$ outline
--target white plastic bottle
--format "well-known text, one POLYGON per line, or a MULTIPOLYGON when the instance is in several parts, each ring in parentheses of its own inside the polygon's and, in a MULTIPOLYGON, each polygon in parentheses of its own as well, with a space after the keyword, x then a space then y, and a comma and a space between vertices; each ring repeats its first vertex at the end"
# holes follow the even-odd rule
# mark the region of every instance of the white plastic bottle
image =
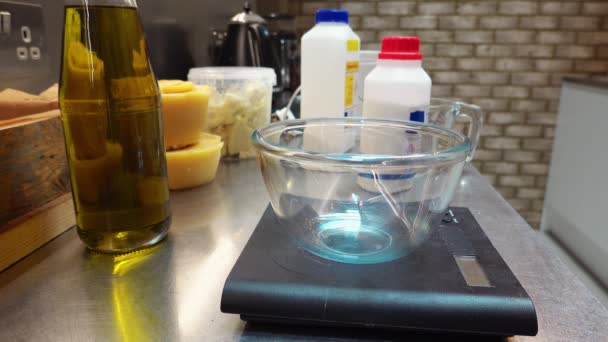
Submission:
MULTIPOLYGON (((431 79, 422 67, 422 55, 419 50, 420 42, 419 37, 385 37, 383 41, 376 66, 365 79, 364 84, 363 117, 428 122, 427 112, 431 96, 431 79)), ((392 137, 362 134, 361 141, 361 148, 364 153, 376 154, 384 154, 388 152, 395 154, 409 154, 416 153, 420 148, 420 137, 417 133, 405 132, 403 136, 396 136, 392 137)), ((361 174, 358 178, 358 184, 367 190, 377 192, 379 186, 392 192, 408 190, 412 185, 413 172, 402 174, 361 174)))
POLYGON ((382 48, 378 56, 377 66, 373 69, 365 79, 364 86, 363 116, 368 117, 428 122, 425 114, 430 102, 432 80, 422 67, 422 55, 419 51, 420 41, 418 37, 385 37, 382 42, 382 48))
POLYGON ((345 117, 353 115, 355 100, 356 78, 359 67, 359 60, 360 40, 348 24, 348 12, 343 10, 323 9, 316 12, 316 25, 304 34, 301 41, 301 118, 305 119, 323 117, 345 117))
POLYGON ((371 50, 360 50, 359 67, 359 74, 357 80, 356 93, 355 116, 362 117, 363 105, 362 107, 364 96, 364 81, 371 71, 376 67, 378 58, 379 51, 371 50))

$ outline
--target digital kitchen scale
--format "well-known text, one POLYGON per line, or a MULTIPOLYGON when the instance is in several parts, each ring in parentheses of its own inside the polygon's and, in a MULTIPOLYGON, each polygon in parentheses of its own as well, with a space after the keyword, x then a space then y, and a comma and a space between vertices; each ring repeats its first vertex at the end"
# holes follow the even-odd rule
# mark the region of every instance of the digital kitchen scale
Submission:
POLYGON ((534 305, 525 291, 491 243, 467 208, 451 208, 427 241, 407 256, 393 261, 375 264, 350 264, 331 261, 312 254, 301 248, 291 239, 269 205, 225 283, 221 303, 221 312, 239 314, 244 321, 344 327, 357 327, 507 336, 516 335, 536 335, 537 321, 534 305))

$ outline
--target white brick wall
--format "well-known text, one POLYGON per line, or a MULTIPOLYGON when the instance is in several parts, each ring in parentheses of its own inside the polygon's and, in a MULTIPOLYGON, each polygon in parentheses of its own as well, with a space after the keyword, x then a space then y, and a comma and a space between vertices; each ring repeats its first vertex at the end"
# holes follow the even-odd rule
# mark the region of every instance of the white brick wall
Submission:
POLYGON ((540 152, 536 151, 529 151, 513 150, 511 151, 505 151, 503 157, 505 161, 514 162, 522 162, 526 163, 535 162, 539 160, 540 156, 540 152))
POLYGON ((600 25, 601 19, 600 17, 586 16, 568 16, 560 18, 560 28, 564 30, 596 30, 600 29, 600 25))
POLYGON ((521 17, 520 20, 519 27, 526 29, 555 29, 558 27, 559 19, 558 17, 548 16, 531 16, 527 17, 521 17))
POLYGON ((488 57, 492 57, 511 56, 514 50, 512 46, 503 45, 485 44, 480 44, 476 46, 476 55, 481 56, 488 57))
POLYGON ((485 29, 508 29, 514 27, 516 27, 518 19, 517 17, 493 16, 485 16, 480 18, 480 28, 485 29))
POLYGON ((417 5, 415 1, 381 1, 377 3, 378 9, 378 14, 385 15, 406 15, 414 13, 417 5))
POLYGON ((608 3, 604 1, 598 1, 596 2, 587 2, 583 4, 583 6, 582 13, 587 14, 608 14, 608 3))
POLYGON ((528 45, 518 45, 514 46, 514 55, 517 57, 530 57, 534 58, 549 57, 553 57, 554 46, 543 45, 533 44, 528 45))
MULTIPOLYGON (((509 73, 489 71, 487 72, 481 71, 470 74, 472 75, 471 79, 473 83, 486 84, 491 85, 495 85, 508 84, 509 80, 509 73)), ((486 106, 484 109, 488 109, 486 106)), ((482 105, 477 102, 477 104, 482 105)), ((507 102, 502 102, 505 103, 507 102)))
POLYGON ((380 29, 395 28, 399 27, 399 18, 392 16, 388 17, 372 16, 364 16, 362 19, 362 27, 365 29, 380 29))
POLYGON ((375 10, 375 3, 371 2, 353 1, 348 2, 342 2, 340 5, 341 8, 347 10, 350 15, 356 15, 360 14, 364 15, 369 13, 373 13, 375 10))
POLYGON ((505 175, 499 177, 498 185, 502 186, 523 187, 533 186, 535 182, 534 176, 526 175, 505 175))
POLYGON ((511 71, 522 71, 530 70, 534 69, 533 60, 525 58, 496 58, 495 68, 498 70, 511 71))
POLYGON ((530 93, 530 89, 528 87, 520 86, 494 86, 492 94, 494 97, 517 98, 525 98, 529 97, 530 93))
POLYGON ((508 15, 515 15, 536 14, 538 9, 538 3, 534 1, 500 1, 498 13, 508 15))
POLYGON ((351 11, 351 26, 362 36, 362 49, 378 49, 382 37, 390 35, 415 35, 421 38, 424 56, 424 66, 433 79, 433 97, 459 98, 480 105, 485 111, 485 126, 482 132, 474 164, 509 202, 535 227, 539 222, 551 151, 562 78, 567 77, 602 77, 608 80, 608 0, 405 0, 401 1, 367 0, 291 0, 289 6, 297 17, 296 23, 300 34, 313 25, 313 15, 317 9, 340 7, 351 11))
POLYGON ((455 12, 455 3, 452 1, 418 1, 418 14, 450 14, 455 12))
POLYGON ((496 2, 492 1, 468 1, 464 2, 459 2, 457 12, 460 14, 472 14, 479 15, 495 13, 497 8, 496 2))
POLYGON ((546 73, 534 72, 523 72, 519 73, 511 73, 511 83, 515 85, 527 85, 531 86, 544 85, 548 84, 550 75, 546 73))
POLYGON ((540 7, 541 5, 541 13, 546 14, 551 14, 555 15, 564 14, 569 14, 578 13, 580 8, 580 3, 573 2, 559 1, 553 1, 551 2, 541 2, 540 7))
POLYGON ((511 101, 510 109, 515 112, 533 112, 542 111, 546 109, 547 105, 547 101, 543 100, 536 100, 527 99, 523 100, 515 100, 511 101))
POLYGON ((501 124, 503 125, 510 124, 525 123, 525 113, 497 112, 493 112, 489 114, 489 118, 488 122, 494 124, 501 124))
MULTIPOLYGON (((557 116, 556 113, 531 112, 527 114, 527 123, 532 124, 548 125, 550 126, 555 125, 557 116)), ((545 127, 548 128, 554 128, 552 127, 545 127)))
POLYGON ((495 32, 496 38, 496 42, 504 43, 508 44, 513 43, 533 43, 536 35, 536 31, 524 30, 501 30, 495 32))
POLYGON ((475 16, 463 16, 465 15, 447 16, 448 15, 439 17, 439 29, 473 29, 476 27, 477 17, 475 16))

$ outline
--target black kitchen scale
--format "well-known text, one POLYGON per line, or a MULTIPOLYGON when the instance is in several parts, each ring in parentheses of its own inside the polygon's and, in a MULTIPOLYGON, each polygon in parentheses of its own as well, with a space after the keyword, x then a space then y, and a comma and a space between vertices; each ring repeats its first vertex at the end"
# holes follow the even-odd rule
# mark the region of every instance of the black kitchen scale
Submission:
POLYGON ((390 262, 371 264, 350 264, 331 261, 312 254, 300 247, 291 239, 269 205, 225 283, 221 303, 221 312, 239 314, 244 321, 318 326, 355 327, 382 329, 394 329, 446 333, 482 334, 502 336, 521 335, 536 335, 537 321, 534 305, 525 291, 491 243, 468 209, 451 207, 429 239, 407 256, 390 262))

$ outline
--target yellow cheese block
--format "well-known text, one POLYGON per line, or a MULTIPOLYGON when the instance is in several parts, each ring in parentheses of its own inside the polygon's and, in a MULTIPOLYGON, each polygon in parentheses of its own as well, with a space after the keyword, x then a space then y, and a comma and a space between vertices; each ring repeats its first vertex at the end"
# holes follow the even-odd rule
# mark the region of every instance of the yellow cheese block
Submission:
POLYGON ((194 87, 193 83, 179 80, 159 80, 158 82, 160 90, 164 94, 182 93, 192 91, 194 87))
POLYGON ((172 190, 185 189, 205 184, 211 182, 215 177, 219 163, 222 148, 224 144, 219 136, 206 133, 199 133, 199 140, 197 144, 180 150, 171 151, 167 151, 166 155, 168 170, 169 188, 172 190))
POLYGON ((209 97, 211 91, 209 87, 196 87, 190 82, 166 80, 164 81, 159 81, 162 97, 162 104, 165 148, 168 150, 175 150, 196 144, 199 138, 200 132, 205 128, 205 124, 209 97))

